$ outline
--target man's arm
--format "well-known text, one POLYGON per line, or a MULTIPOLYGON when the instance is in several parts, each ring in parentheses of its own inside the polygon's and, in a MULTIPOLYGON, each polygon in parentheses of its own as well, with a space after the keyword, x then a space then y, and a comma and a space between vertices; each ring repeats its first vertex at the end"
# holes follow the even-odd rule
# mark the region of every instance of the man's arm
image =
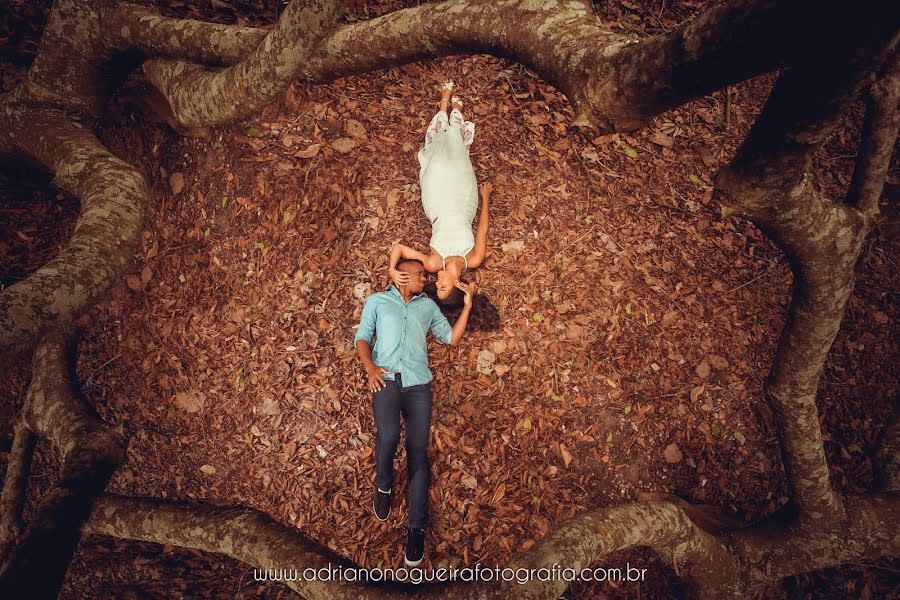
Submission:
POLYGON ((387 370, 374 364, 371 355, 371 349, 369 343, 363 339, 359 339, 355 341, 358 355, 366 371, 368 380, 368 386, 370 390, 374 392, 379 390, 386 385, 382 376, 389 373, 387 370))
POLYGON ((386 385, 381 375, 389 372, 373 363, 371 351, 371 344, 375 330, 376 318, 375 301, 371 295, 365 302, 361 316, 361 320, 354 338, 358 355, 367 373, 369 389, 374 392, 379 390, 386 385))

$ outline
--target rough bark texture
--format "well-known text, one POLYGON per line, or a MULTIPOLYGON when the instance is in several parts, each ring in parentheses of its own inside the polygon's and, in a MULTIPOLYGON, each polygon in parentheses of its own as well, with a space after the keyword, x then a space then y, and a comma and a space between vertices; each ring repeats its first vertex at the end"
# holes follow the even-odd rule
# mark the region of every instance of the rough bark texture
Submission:
POLYGON ((148 78, 167 98, 177 119, 186 126, 198 126, 214 125, 256 112, 272 102, 302 71, 324 36, 333 28, 339 17, 339 4, 329 0, 310 0, 291 3, 275 27, 246 59, 224 70, 211 71, 191 63, 179 61, 152 59, 144 63, 143 68, 148 78))
POLYGON ((856 207, 870 219, 879 213, 878 202, 882 192, 888 168, 900 126, 900 52, 896 51, 886 63, 883 75, 872 85, 867 100, 867 116, 864 125, 857 163, 847 196, 847 203, 856 207))
MULTIPOLYGON (((511 568, 536 568, 563 565, 580 570, 617 551, 637 546, 648 546, 688 579, 693 581, 706 596, 736 597, 740 589, 740 568, 734 556, 722 542, 696 526, 678 506, 668 502, 646 502, 593 511, 574 517, 559 525, 542 538, 532 549, 512 559, 511 568)), ((534 580, 518 588, 520 598, 557 598, 566 590, 565 581, 546 581, 534 580)))
POLYGON ((7 107, 3 126, 18 150, 38 159, 49 171, 55 173, 54 184, 82 201, 80 212, 71 240, 58 256, 25 279, 0 292, 0 353, 20 352, 28 349, 39 335, 55 324, 64 324, 71 321, 102 297, 124 272, 136 247, 142 226, 147 191, 144 178, 135 168, 109 153, 88 128, 67 118, 62 114, 49 111, 31 111, 18 107, 7 107))
POLYGON ((35 436, 23 421, 19 420, 15 425, 13 445, 9 454, 6 472, 0 497, 0 564, 4 561, 18 540, 24 526, 22 519, 22 509, 24 505, 28 473, 30 468, 34 446, 36 441, 35 436))
POLYGON ((870 225, 865 215, 855 208, 826 201, 814 189, 808 173, 813 153, 836 128, 839 118, 860 89, 894 49, 897 39, 893 22, 879 27, 860 26, 781 73, 766 105, 731 164, 720 173, 717 193, 724 212, 749 218, 778 243, 789 260, 795 278, 789 315, 764 390, 780 429, 783 459, 801 520, 838 521, 844 516, 839 496, 832 490, 818 418, 816 393, 825 358, 840 327, 845 305, 852 291, 855 264, 870 225))
POLYGON ((900 418, 895 416, 894 420, 886 429, 881 437, 879 448, 877 452, 875 464, 879 487, 882 491, 891 491, 900 492, 900 418))
MULTIPOLYGON (((108 494, 99 498, 85 527, 85 532, 173 545, 226 554, 260 569, 293 569, 311 567, 317 569, 331 565, 353 566, 350 562, 303 536, 296 529, 285 527, 260 511, 239 507, 216 507, 155 499, 141 499, 108 494)), ((309 599, 356 598, 363 594, 363 587, 324 581, 306 582, 297 580, 286 584, 309 599)))
MULTIPOLYGON (((139 236, 146 192, 143 176, 103 148, 85 124, 100 116, 118 77, 142 54, 144 73, 168 100, 178 124, 198 126, 222 122, 262 108, 293 80, 319 82, 447 54, 485 52, 519 61, 562 90, 577 109, 574 125, 617 131, 639 128, 652 116, 724 86, 780 66, 784 69, 762 114, 731 164, 719 175, 716 194, 725 212, 752 220, 781 246, 793 267, 794 289, 789 315, 764 392, 779 423, 783 457, 799 518, 786 526, 772 521, 731 532, 681 503, 659 500, 588 512, 558 525, 530 550, 514 558, 511 567, 588 566, 615 551, 639 545, 650 546, 693 584, 701 597, 736 598, 769 581, 851 560, 900 554, 898 425, 887 430, 878 453, 885 493, 842 499, 831 487, 818 420, 816 392, 824 361, 839 328, 859 251, 875 214, 897 129, 900 85, 896 58, 879 72, 848 204, 831 203, 817 194, 807 177, 812 154, 833 131, 843 110, 894 50, 900 3, 862 2, 849 11, 836 3, 736 0, 668 33, 638 42, 602 29, 585 0, 453 0, 399 11, 368 21, 335 28, 337 4, 321 0, 294 2, 271 32, 164 18, 145 8, 110 0, 56 0, 37 57, 22 85, 0 98, 0 152, 34 155, 55 177, 55 184, 80 199, 82 208, 71 242, 56 259, 0 294, 0 353, 24 351, 47 332, 34 357, 34 376, 22 416, 28 428, 51 439, 64 460, 59 482, 43 500, 20 540, 0 565, 0 596, 54 597, 87 515, 86 531, 221 552, 263 569, 352 564, 256 510, 106 495, 90 508, 124 455, 123 435, 101 423, 78 397, 71 370, 74 342, 62 332, 122 275, 139 236)), ((565 583, 534 580, 525 585, 474 584, 417 587, 437 598, 555 598, 565 583)), ((406 594, 410 588, 294 581, 286 584, 307 598, 384 598, 406 594)), ((18 434, 2 498, 3 520, 16 519, 31 437, 18 434)))
MULTIPOLYGON (((811 40, 844 35, 848 22, 847 11, 832 3, 743 0, 712 11, 670 32, 641 42, 603 29, 586 1, 482 0, 450 0, 392 12, 376 19, 343 26, 325 35, 312 55, 304 38, 286 39, 277 35, 282 23, 271 33, 234 28, 227 34, 220 26, 160 18, 151 21, 145 11, 130 15, 124 8, 116 11, 111 34, 122 36, 110 44, 122 46, 140 37, 139 48, 168 56, 178 56, 180 47, 205 64, 232 64, 237 57, 243 62, 214 76, 197 67, 169 61, 148 61, 143 68, 169 100, 176 118, 183 126, 201 126, 218 123, 231 108, 232 91, 262 88, 262 94, 244 94, 254 110, 293 80, 321 83, 345 76, 456 53, 482 52, 517 60, 563 91, 579 114, 573 124, 608 132, 638 129, 656 115, 715 90, 772 69, 803 52, 811 40), (276 47, 278 68, 245 68, 276 47), (206 95, 196 94, 213 88, 222 93, 226 109, 210 106, 206 95), (155 35, 145 34, 142 22, 152 23, 155 35), (252 44, 259 39, 265 41, 254 50, 252 44), (809 25, 799 29, 794 24, 802 21, 809 25)), ((898 15, 889 6, 874 3, 866 9, 860 8, 853 27, 868 27, 870 23, 889 22, 898 15)))
POLYGON ((738 531, 733 534, 736 548, 747 563, 756 567, 752 572, 763 581, 776 581, 789 576, 844 563, 900 554, 900 493, 845 497, 846 519, 840 523, 818 528, 808 527, 802 524, 785 528, 768 526, 738 531))
POLYGON ((125 440, 122 432, 105 425, 80 398, 74 382, 74 364, 75 342, 71 336, 54 331, 46 337, 35 351, 33 370, 34 374, 23 409, 23 418, 31 430, 50 439, 61 455, 63 462, 58 481, 44 497, 16 547, 0 566, 0 598, 55 598, 80 536, 81 526, 87 518, 94 500, 103 490, 116 467, 125 460, 125 440))
POLYGON ((160 58, 171 58, 209 66, 231 66, 252 53, 269 31, 264 29, 223 25, 191 20, 164 17, 144 6, 127 3, 122 3, 110 8, 104 19, 104 30, 111 46, 122 50, 134 48, 149 56, 160 58))

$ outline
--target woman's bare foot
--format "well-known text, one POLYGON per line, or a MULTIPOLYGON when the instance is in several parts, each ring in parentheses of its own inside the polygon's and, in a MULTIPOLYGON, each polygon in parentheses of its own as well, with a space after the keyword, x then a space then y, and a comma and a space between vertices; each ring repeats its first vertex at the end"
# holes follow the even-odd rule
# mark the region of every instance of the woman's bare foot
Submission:
POLYGON ((440 89, 441 93, 440 110, 446 112, 447 112, 454 85, 452 81, 449 81, 442 84, 440 89))
POLYGON ((451 102, 451 109, 456 110, 461 110, 463 106, 463 102, 457 97, 453 95, 451 102))

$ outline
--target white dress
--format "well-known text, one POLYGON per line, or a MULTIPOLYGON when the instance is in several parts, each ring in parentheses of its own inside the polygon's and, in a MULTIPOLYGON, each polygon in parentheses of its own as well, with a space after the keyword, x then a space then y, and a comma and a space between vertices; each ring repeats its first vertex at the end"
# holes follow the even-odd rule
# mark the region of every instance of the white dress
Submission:
POLYGON ((445 261, 448 256, 466 256, 473 248, 475 243, 472 224, 477 211, 479 197, 476 178, 469 156, 469 148, 474 138, 475 125, 470 121, 464 121, 462 113, 454 108, 449 117, 444 111, 439 111, 433 118, 426 133, 425 145, 418 153, 420 168, 419 180, 424 211, 433 226, 430 245, 445 261))

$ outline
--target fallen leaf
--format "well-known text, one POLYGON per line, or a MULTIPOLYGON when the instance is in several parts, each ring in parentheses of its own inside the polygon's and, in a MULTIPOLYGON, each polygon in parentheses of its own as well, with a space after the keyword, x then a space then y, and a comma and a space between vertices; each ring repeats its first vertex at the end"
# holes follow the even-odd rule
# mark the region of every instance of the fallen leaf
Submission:
POLYGON ((664 314, 662 318, 661 323, 663 327, 668 327, 675 323, 678 319, 678 315, 677 311, 670 311, 664 314))
POLYGON ((696 402, 705 389, 705 386, 701 385, 702 386, 696 386, 691 389, 690 394, 690 398, 691 402, 696 402))
POLYGON ((200 467, 200 471, 204 473, 205 474, 212 475, 216 473, 217 471, 215 467, 211 465, 207 464, 205 464, 200 467))
POLYGON ((723 370, 727 369, 728 365, 728 361, 723 357, 715 354, 711 354, 708 358, 713 368, 717 370, 723 370))
POLYGON ((524 250, 524 241, 520 240, 514 240, 501 245, 501 250, 505 253, 516 253, 520 252, 524 250))
POLYGON ((565 466, 568 468, 573 459, 573 455, 572 455, 564 444, 560 443, 560 453, 562 457, 565 466))
POLYGON ((175 397, 175 405, 189 413, 197 413, 202 407, 202 402, 195 394, 186 392, 178 392, 175 397))
POLYGON ((357 146, 357 144, 353 139, 344 137, 333 140, 330 145, 337 151, 343 153, 347 153, 357 146))
POLYGON ((304 150, 297 151, 293 156, 299 158, 311 158, 317 155, 322 145, 321 143, 317 143, 309 146, 304 150))
POLYGON ((710 373, 710 365, 706 361, 702 361, 695 369, 696 374, 702 379, 704 379, 708 377, 710 373))
POLYGON ((494 364, 496 360, 496 355, 489 350, 483 350, 478 353, 476 369, 481 373, 486 375, 490 375, 494 368, 494 364))
POLYGON ((344 128, 345 132, 349 134, 352 137, 362 139, 367 139, 367 133, 365 127, 360 121, 353 119, 348 119, 345 123, 344 128))
POLYGON ((361 300, 365 298, 371 294, 371 284, 367 282, 363 282, 355 285, 353 291, 354 296, 357 300, 361 300))
POLYGON ((278 400, 270 397, 264 399, 261 409, 261 413, 264 415, 271 416, 282 414, 281 413, 280 405, 278 400))
POLYGON ((667 462, 672 463, 677 463, 681 461, 683 457, 682 453, 677 444, 672 443, 667 446, 664 451, 664 457, 667 462))
POLYGON ((666 147, 670 147, 674 144, 674 140, 671 137, 660 131, 656 131, 653 135, 650 136, 649 140, 654 143, 661 146, 666 147))
POLYGON ((185 182, 183 173, 178 172, 172 174, 169 179, 169 183, 173 194, 176 195, 180 193, 183 190, 185 182))

